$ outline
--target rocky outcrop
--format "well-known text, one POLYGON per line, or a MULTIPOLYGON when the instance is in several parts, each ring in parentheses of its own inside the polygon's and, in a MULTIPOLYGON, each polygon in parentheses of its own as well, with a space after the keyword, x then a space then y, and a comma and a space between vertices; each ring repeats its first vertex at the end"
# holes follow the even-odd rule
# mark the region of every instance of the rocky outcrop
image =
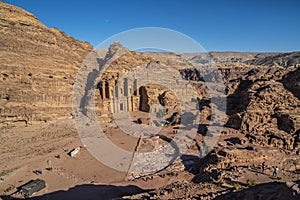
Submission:
MULTIPOLYGON (((300 165, 300 131, 299 52, 282 54, 276 53, 251 53, 219 52, 186 54, 182 53, 143 53, 130 51, 116 41, 107 51, 97 50, 90 52, 93 48, 87 43, 78 41, 56 29, 48 28, 37 20, 35 16, 21 9, 4 3, 0 3, 0 119, 0 126, 39 122, 74 116, 80 113, 89 117, 89 101, 95 97, 97 120, 114 123, 113 114, 125 111, 140 111, 150 113, 154 110, 157 126, 166 125, 160 118, 165 118, 173 127, 166 127, 168 136, 158 135, 149 130, 150 140, 142 140, 136 149, 140 154, 135 155, 133 160, 128 160, 128 164, 132 163, 133 178, 153 176, 159 171, 165 175, 175 176, 186 171, 194 176, 189 183, 176 182, 145 195, 148 198, 196 198, 211 199, 228 192, 232 192, 235 184, 239 184, 246 188, 243 176, 252 175, 258 177, 261 163, 265 161, 268 166, 277 165, 294 180, 298 180, 300 165), (159 151, 152 155, 147 153, 170 142, 172 137, 180 131, 179 123, 183 114, 180 102, 187 99, 196 105, 190 109, 200 114, 196 127, 190 122, 194 120, 194 113, 188 113, 186 123, 181 123, 187 129, 195 129, 197 134, 194 138, 189 138, 190 144, 186 155, 177 155, 179 145, 185 146, 188 140, 179 140, 172 148, 159 151), (205 139, 215 135, 207 129, 211 126, 223 128, 223 130, 217 129, 221 134, 217 144, 212 147, 207 144, 205 139), (79 94, 73 99, 80 106, 72 114, 71 99, 74 85, 78 87, 74 89, 79 94), (226 121, 225 128, 219 123, 213 123, 224 113, 226 121), (215 86, 210 91, 207 85, 214 82, 224 83, 224 88, 215 86), (212 97, 214 93, 225 93, 226 97, 212 97), (222 188, 226 181, 232 185, 225 190, 222 188), (213 71, 206 70, 213 63, 213 71), (144 166, 148 167, 147 172, 143 171, 144 166), (162 162, 156 165, 159 157, 162 162), (191 93, 194 98, 188 99, 191 93), (149 77, 150 82, 144 84, 149 77), (218 112, 212 112, 215 107, 218 112), (202 188, 206 189, 201 193, 202 188)), ((292 184, 276 183, 261 185, 231 194, 233 196, 220 196, 219 199, 247 199, 256 198, 258 193, 263 197, 273 195, 278 198, 285 194, 291 199, 299 197, 299 185, 293 182, 292 184), (263 189, 266 193, 262 194, 263 189)), ((136 123, 131 119, 129 129, 140 126, 144 129, 154 121, 148 117, 137 117, 136 123)), ((87 118, 86 124, 90 126, 89 133, 93 133, 92 125, 96 122, 87 118)))
POLYGON ((225 63, 242 62, 254 59, 262 59, 268 56, 277 55, 280 53, 264 53, 246 52, 210 52, 209 54, 216 62, 221 63, 225 63))
POLYGON ((297 68, 296 70, 289 73, 283 77, 283 81, 284 87, 290 91, 299 99, 300 99, 300 68, 297 68))
MULTIPOLYGON (((191 64, 196 60, 202 59, 208 59, 207 55, 201 54, 184 54, 184 59, 179 54, 165 53, 150 53, 142 54, 126 51, 128 52, 116 60, 107 70, 107 74, 114 74, 116 79, 121 76, 115 71, 129 71, 133 66, 146 65, 146 68, 157 65, 166 68, 171 62, 173 68, 179 71, 182 79, 187 80, 192 84, 196 92, 199 103, 199 109, 202 117, 199 122, 199 133, 205 135, 207 127, 212 118, 216 118, 216 116, 211 116, 211 109, 217 103, 212 103, 212 99, 207 98, 209 92, 206 87, 205 82, 223 81, 226 87, 227 101, 227 108, 226 112, 228 119, 226 126, 242 132, 252 144, 269 145, 274 147, 287 149, 295 152, 299 152, 298 146, 299 124, 299 107, 300 103, 293 93, 285 88, 290 87, 294 92, 297 84, 297 75, 299 70, 293 71, 293 67, 286 63, 297 63, 297 58, 296 53, 275 55, 269 54, 261 55, 247 54, 248 58, 252 56, 259 60, 262 59, 280 58, 284 60, 291 60, 271 67, 253 65, 237 62, 228 63, 222 62, 216 63, 217 70, 212 71, 206 74, 201 69, 191 68, 191 64), (219 80, 217 75, 218 71, 221 75, 222 80, 219 80), (288 66, 289 70, 284 69, 288 66)), ((149 112, 151 105, 159 104, 170 110, 168 117, 171 117, 175 113, 180 111, 178 104, 179 99, 167 88, 157 84, 153 84, 140 87, 140 110, 149 112)))
POLYGON ((245 62, 246 64, 257 65, 273 67, 274 66, 278 66, 282 67, 287 68, 292 66, 299 67, 300 59, 300 52, 293 52, 291 53, 284 53, 275 55, 267 56, 262 58, 258 58, 246 61, 245 62))
POLYGON ((300 194, 299 185, 295 183, 290 183, 272 182, 274 183, 269 183, 257 185, 253 187, 240 191, 224 195, 214 198, 214 200, 231 200, 235 199, 242 200, 249 200, 264 199, 285 200, 285 199, 296 200, 300 198, 300 194))
MULTIPOLYGON (((299 128, 299 107, 300 103, 298 99, 293 96, 295 95, 284 89, 283 85, 279 82, 265 81, 256 81, 248 87, 241 99, 240 103, 237 104, 240 109, 232 113, 238 113, 241 120, 239 121, 240 125, 234 124, 248 136, 251 142, 256 143, 260 143, 261 145, 268 144, 281 148, 298 151, 294 149, 297 142, 296 133, 299 128)), ((235 114, 232 116, 235 117, 235 114)))
POLYGON ((43 24, 32 14, 20 8, 1 2, 0 3, 0 67, 1 71, 0 78, 0 126, 4 126, 10 124, 23 124, 56 119, 60 117, 71 117, 71 97, 74 81, 81 63, 92 49, 92 47, 89 43, 76 40, 55 28, 48 28, 43 24))

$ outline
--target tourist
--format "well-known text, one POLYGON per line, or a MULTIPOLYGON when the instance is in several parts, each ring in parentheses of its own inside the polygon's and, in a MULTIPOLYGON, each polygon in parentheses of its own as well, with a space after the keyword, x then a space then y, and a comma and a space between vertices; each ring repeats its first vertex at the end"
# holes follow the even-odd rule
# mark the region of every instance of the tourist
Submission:
POLYGON ((277 165, 275 168, 274 166, 273 176, 272 174, 273 177, 277 177, 278 171, 279 169, 277 165))
POLYGON ((266 168, 265 162, 263 162, 262 165, 262 173, 264 173, 264 171, 266 168))

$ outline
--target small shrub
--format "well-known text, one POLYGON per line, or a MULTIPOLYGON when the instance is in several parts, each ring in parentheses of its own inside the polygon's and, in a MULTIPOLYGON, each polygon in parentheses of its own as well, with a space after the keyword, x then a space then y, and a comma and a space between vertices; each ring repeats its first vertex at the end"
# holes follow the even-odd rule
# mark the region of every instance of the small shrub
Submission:
POLYGON ((252 179, 247 179, 247 184, 250 186, 254 186, 260 183, 259 182, 259 181, 252 179))
POLYGON ((234 183, 234 186, 235 190, 238 190, 242 188, 242 186, 238 183, 234 183))
POLYGON ((31 76, 34 74, 30 73, 27 75, 31 77, 31 76))
POLYGON ((225 186, 226 184, 226 182, 222 177, 219 181, 219 182, 221 186, 225 186))
POLYGON ((53 75, 49 75, 49 78, 53 78, 53 75))

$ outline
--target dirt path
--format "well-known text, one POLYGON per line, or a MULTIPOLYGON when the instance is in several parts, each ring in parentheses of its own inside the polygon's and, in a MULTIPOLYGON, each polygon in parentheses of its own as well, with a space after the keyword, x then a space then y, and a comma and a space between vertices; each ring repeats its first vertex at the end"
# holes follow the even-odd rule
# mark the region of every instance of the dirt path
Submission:
MULTIPOLYGON (((173 181, 170 177, 166 178, 156 177, 152 180, 146 181, 141 180, 135 181, 126 181, 126 173, 109 168, 91 156, 91 155, 84 147, 74 159, 67 154, 76 147, 83 146, 77 134, 73 120, 69 119, 50 123, 39 124, 1 130, 0 135, 0 150, 1 154, 0 161, 0 195, 7 195, 15 192, 18 187, 33 179, 40 178, 45 180, 48 187, 35 195, 41 195, 58 191, 66 191, 70 188, 76 187, 75 191, 81 190, 77 188, 82 185, 107 185, 125 187, 129 185, 133 185, 143 189, 148 189, 157 188, 173 181), (41 170, 43 174, 37 175, 32 172, 35 170, 41 170)), ((135 148, 137 139, 112 130, 113 131, 107 131, 108 137, 122 148, 131 151, 135 148)), ((180 177, 173 177, 175 179, 180 177)))

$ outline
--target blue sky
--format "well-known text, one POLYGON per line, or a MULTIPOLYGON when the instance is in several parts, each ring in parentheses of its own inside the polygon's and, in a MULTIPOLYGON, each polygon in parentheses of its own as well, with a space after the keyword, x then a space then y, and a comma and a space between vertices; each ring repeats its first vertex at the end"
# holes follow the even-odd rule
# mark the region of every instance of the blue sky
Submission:
POLYGON ((113 35, 130 29, 144 27, 159 27, 171 29, 182 33, 192 38, 202 45, 208 51, 238 51, 275 52, 300 51, 300 1, 296 0, 265 0, 240 1, 224 0, 153 0, 109 0, 105 1, 97 0, 87 0, 83 1, 69 0, 4 0, 4 2, 19 6, 36 15, 38 19, 49 27, 56 27, 77 39, 90 42, 94 47, 113 35))

